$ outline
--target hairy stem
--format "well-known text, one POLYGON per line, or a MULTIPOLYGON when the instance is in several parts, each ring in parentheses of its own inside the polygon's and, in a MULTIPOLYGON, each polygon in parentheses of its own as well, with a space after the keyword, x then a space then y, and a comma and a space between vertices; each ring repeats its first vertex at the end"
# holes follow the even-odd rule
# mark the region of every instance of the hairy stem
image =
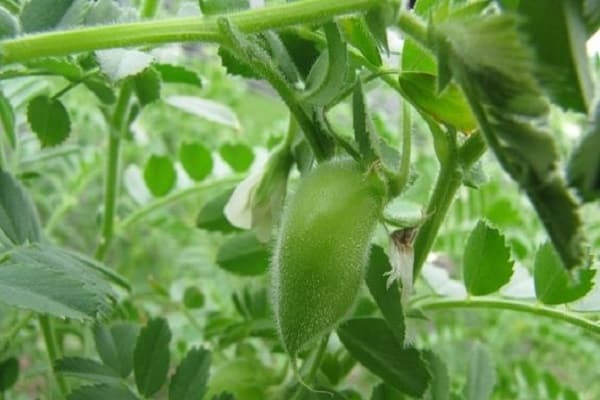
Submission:
POLYGON ((39 321, 45 343, 48 356, 55 379, 63 398, 67 397, 69 390, 69 388, 65 379, 62 375, 55 370, 55 363, 58 358, 60 358, 61 350, 58 343, 52 322, 48 316, 40 316, 39 321))
POLYGON ((104 210, 102 222, 101 239, 95 253, 95 258, 99 260, 103 259, 113 238, 115 213, 119 178, 120 150, 121 140, 126 124, 129 108, 129 104, 132 94, 132 88, 129 83, 125 83, 121 90, 117 104, 115 108, 109 134, 109 141, 108 156, 106 164, 104 196, 104 210))
MULTIPOLYGON (((22 36, 0 42, 0 60, 2 64, 28 61, 39 57, 59 56, 102 49, 161 44, 175 42, 205 41, 220 42, 221 38, 216 17, 188 17, 177 18, 79 28, 67 31, 58 31, 22 36)), ((326 21, 334 16, 366 10, 382 2, 382 0, 304 0, 295 2, 234 13, 228 15, 233 25, 245 33, 258 32, 303 23, 318 23, 326 21)))
POLYGON ((532 304, 503 299, 479 298, 473 298, 461 300, 446 299, 443 298, 439 299, 430 299, 417 302, 414 306, 423 310, 437 310, 460 309, 474 308, 489 309, 500 309, 526 313, 550 318, 563 321, 600 335, 600 323, 592 321, 572 313, 536 304, 532 304))

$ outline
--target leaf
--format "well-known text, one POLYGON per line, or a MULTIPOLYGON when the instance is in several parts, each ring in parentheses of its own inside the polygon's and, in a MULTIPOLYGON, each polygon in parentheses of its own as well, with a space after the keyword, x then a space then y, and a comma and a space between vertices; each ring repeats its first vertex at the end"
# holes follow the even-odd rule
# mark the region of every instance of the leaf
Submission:
MULTIPOLYGON (((403 72, 422 72, 433 75, 437 75, 437 64, 435 58, 431 52, 427 51, 413 40, 409 38, 406 38, 402 50, 402 59, 401 63, 403 72)), ((437 0, 418 0, 415 5, 414 10, 415 14, 422 17, 427 17, 433 7, 437 2, 437 0)))
POLYGON ((254 161, 255 156, 251 148, 243 144, 232 144, 228 143, 223 145, 219 149, 219 153, 225 162, 236 172, 244 172, 248 170, 254 161))
POLYGON ((407 398, 402 393, 398 391, 394 388, 384 383, 381 383, 375 386, 371 395, 370 400, 404 400, 407 398))
POLYGON ((34 69, 46 72, 50 74, 59 75, 71 80, 78 80, 83 77, 84 73, 80 65, 70 59, 64 58, 49 57, 31 61, 27 63, 27 66, 34 69))
POLYGON ((387 37, 387 25, 388 20, 395 18, 389 14, 393 14, 394 11, 391 5, 385 5, 377 5, 371 8, 365 15, 367 25, 372 34, 378 42, 381 48, 389 53, 389 49, 387 37))
POLYGON ((47 96, 39 96, 30 101, 27 111, 27 117, 32 130, 36 135, 40 141, 42 147, 54 146, 63 142, 69 135, 71 128, 70 118, 66 109, 60 100, 51 98, 47 96))
POLYGON ((55 370, 65 376, 100 383, 113 383, 118 384, 120 381, 119 377, 115 371, 109 367, 99 362, 92 359, 77 357, 66 357, 56 361, 55 366, 55 370))
POLYGON ((109 399, 128 400, 138 400, 140 399, 125 386, 121 384, 110 385, 108 384, 100 384, 98 385, 81 386, 67 396, 67 400, 105 400, 109 399))
POLYGON ((492 362, 492 358, 487 348, 476 342, 472 349, 467 378, 467 382, 464 389, 465 400, 474 400, 489 399, 493 393, 493 389, 496 383, 496 373, 492 362))
POLYGON ((47 31, 57 28, 64 28, 82 24, 86 13, 91 5, 90 1, 84 0, 30 0, 24 4, 20 14, 20 21, 23 32, 28 33, 47 31))
POLYGON ((144 169, 144 180, 148 188, 155 197, 162 197, 171 191, 175 186, 177 178, 175 167, 169 157, 167 156, 152 155, 148 160, 144 169))
POLYGON ((203 206, 198 215, 196 221, 196 227, 209 231, 215 231, 223 233, 230 233, 239 230, 231 224, 224 214, 224 209, 230 198, 234 190, 233 188, 225 191, 210 200, 203 206))
POLYGON ((148 68, 154 60, 150 54, 136 50, 116 49, 96 51, 96 57, 102 71, 112 82, 117 82, 128 77, 137 75, 148 68))
POLYGON ((205 296, 201 290, 194 286, 190 286, 185 289, 183 297, 183 302, 184 306, 188 309, 199 309, 203 307, 205 303, 205 296))
POLYGON ((219 394, 212 397, 212 400, 236 400, 235 396, 232 394, 228 392, 223 392, 219 394))
POLYGON ((403 347, 402 343, 399 343, 385 321, 377 318, 362 318, 349 320, 341 324, 337 331, 338 336, 351 355, 372 372, 381 378, 389 385, 404 393, 416 397, 422 396, 427 388, 430 380, 430 375, 419 351, 413 347, 409 346, 403 347))
POLYGON ((533 48, 537 56, 537 76, 549 92, 553 100, 564 108, 586 113, 593 97, 593 85, 586 48, 587 34, 582 12, 581 1, 566 0, 550 0, 545 2, 533 1, 519 1, 518 13, 523 17, 520 27, 522 31, 526 33, 529 45, 533 48))
POLYGON ((119 3, 113 0, 96 0, 85 17, 84 24, 86 25, 90 25, 111 24, 119 21, 120 17, 124 14, 124 10, 121 8, 119 3))
POLYGON ((210 100, 189 96, 171 96, 166 99, 166 103, 181 110, 214 123, 232 128, 236 130, 241 130, 241 125, 237 116, 231 108, 219 103, 214 102, 210 100))
POLYGON ((189 176, 196 181, 201 181, 211 173, 213 168, 213 162, 210 150, 200 143, 196 142, 192 142, 190 143, 183 143, 180 148, 179 154, 179 158, 184 169, 189 176))
POLYGON ((513 262, 511 258, 510 248, 507 246, 505 238, 499 230, 489 225, 486 221, 480 220, 475 227, 469 236, 464 250, 463 261, 463 279, 468 292, 473 295, 486 295, 497 291, 503 286, 509 282, 513 272, 513 262))
POLYGON ((14 149, 16 145, 17 138, 15 126, 15 116, 13 108, 10 102, 1 90, 0 93, 0 121, 5 134, 10 146, 14 149))
POLYGON ((445 124, 453 126, 458 130, 466 133, 470 133, 477 129, 477 122, 460 88, 454 84, 450 84, 439 94, 436 85, 436 77, 430 74, 411 72, 403 72, 399 78, 399 83, 405 94, 422 111, 426 112, 439 122, 445 124))
POLYGON ((32 243, 40 241, 42 235, 39 220, 36 209, 31 199, 17 180, 8 173, 0 170, 0 228, 9 240, 16 245, 24 244, 28 242, 32 243))
POLYGON ((263 243, 258 240, 253 232, 244 232, 231 237, 219 248, 216 259, 218 266, 231 273, 242 276, 255 276, 264 274, 268 270, 270 255, 268 249, 263 243))
POLYGON ((126 322, 118 322, 109 326, 105 325, 96 324, 93 329, 94 339, 97 351, 104 364, 108 366, 118 373, 122 378, 126 378, 131 372, 133 368, 133 356, 137 335, 138 337, 139 328, 137 324, 126 322))
POLYGON ((392 267, 387 256, 384 251, 380 246, 374 246, 371 250, 366 277, 366 282, 370 292, 382 313, 391 331, 394 335, 399 343, 404 343, 405 335, 405 326, 403 310, 398 282, 396 281, 388 288, 384 274, 391 271, 392 267))
POLYGON ((547 243, 539 247, 535 260, 534 279, 536 296, 542 303, 552 305, 572 302, 584 296, 592 289, 593 281, 596 271, 589 268, 582 268, 578 269, 571 274, 564 267, 559 256, 551 244, 547 243))
POLYGON ((17 22, 13 15, 3 7, 0 7, 0 39, 6 39, 11 38, 17 35, 19 31, 19 27, 17 22))
POLYGON ((161 78, 163 82, 168 83, 174 83, 187 84, 198 87, 202 87, 202 82, 200 78, 197 73, 184 67, 176 65, 166 64, 156 64, 152 67, 160 73, 161 78))
POLYGON ((435 35, 436 41, 449 43, 450 49, 448 53, 453 76, 460 84, 474 112, 486 141, 503 167, 527 194, 567 269, 572 269, 586 262, 587 252, 584 246, 585 236, 578 210, 578 203, 569 192, 557 166, 559 162, 559 154, 552 134, 541 121, 547 121, 547 105, 536 82, 533 57, 518 35, 516 18, 510 15, 487 15, 463 19, 452 20, 441 25, 435 35))
POLYGON ((211 362, 211 352, 202 348, 193 348, 187 354, 177 369, 171 380, 169 388, 169 400, 194 400, 201 399, 204 395, 207 389, 206 385, 209 377, 209 369, 211 362))
POLYGON ((103 103, 109 105, 113 104, 116 100, 116 96, 112 87, 103 80, 99 78, 88 78, 82 83, 103 103))
POLYGON ((595 108, 594 119, 592 126, 575 149, 570 158, 567 170, 567 179, 570 187, 575 188, 582 199, 587 202, 590 202, 600 198, 600 152, 597 150, 600 149, 600 102, 595 108))
POLYGON ((350 16, 339 20, 340 27, 342 30, 344 37, 348 42, 350 44, 359 50, 364 57, 372 64, 378 67, 382 65, 382 60, 375 37, 371 33, 364 17, 350 16))
POLYGON ((171 339, 171 333, 167 321, 163 318, 155 318, 148 321, 147 325, 141 329, 140 333, 137 340, 134 352, 134 372, 136 385, 140 394, 146 397, 151 396, 159 390, 166 380, 169 367, 170 352, 169 351, 169 343, 171 339))
POLYGON ((11 388, 17 381, 19 376, 19 362, 15 357, 11 357, 0 362, 0 393, 4 392, 11 388))
POLYGON ((160 75, 154 68, 150 67, 137 74, 133 79, 135 92, 142 107, 152 103, 160 99, 160 94, 161 86, 160 75))
POLYGON ((423 352, 423 357, 428 366, 428 369, 431 375, 431 381, 425 397, 426 400, 450 400, 450 379, 446 365, 438 355, 431 351, 428 350, 423 352))
POLYGON ((250 8, 250 4, 248 0, 199 0, 200 8, 204 15, 211 15, 228 13, 236 11, 244 10, 250 8))
POLYGON ((313 104, 320 105, 327 105, 337 96, 346 79, 346 75, 348 54, 346 43, 343 41, 339 27, 335 23, 331 22, 324 25, 324 29, 328 46, 327 51, 322 54, 327 54, 327 64, 321 63, 317 60, 307 80, 307 91, 303 99, 313 104))
POLYGON ((107 313, 111 308, 115 295, 112 289, 102 274, 89 268, 76 258, 61 250, 47 245, 36 244, 14 248, 0 263, 0 301, 22 308, 29 309, 37 313, 46 314, 61 318, 86 319, 94 319, 107 313))

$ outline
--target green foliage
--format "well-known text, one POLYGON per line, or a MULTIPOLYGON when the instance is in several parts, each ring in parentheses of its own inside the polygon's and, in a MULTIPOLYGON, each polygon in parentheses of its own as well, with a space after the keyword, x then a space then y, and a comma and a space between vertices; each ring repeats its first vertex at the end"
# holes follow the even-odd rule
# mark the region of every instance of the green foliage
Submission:
POLYGON ((146 326, 142 328, 136 342, 133 357, 133 363, 136 386, 139 392, 145 397, 151 396, 159 390, 166 380, 169 367, 170 354, 169 349, 169 343, 171 339, 171 331, 165 319, 157 318, 149 321, 146 326))
POLYGON ((420 351, 411 346, 405 346, 397 340, 385 321, 381 319, 370 318, 352 319, 341 324, 337 331, 341 341, 352 355, 362 364, 371 371, 383 379, 387 384, 404 393, 416 397, 422 396, 426 390, 429 383, 430 377, 426 364, 423 360, 420 351))
POLYGON ((0 393, 4 392, 11 388, 16 382, 18 380, 20 367, 19 369, 18 359, 11 357, 0 362, 0 393))
POLYGON ((261 275, 265 273, 269 264, 269 252, 265 245, 258 240, 255 234, 248 232, 244 232, 233 236, 226 241, 220 248, 217 254, 216 261, 219 266, 225 270, 234 274, 244 276, 250 276, 261 275))
POLYGON ((492 227, 484 221, 479 221, 471 233, 465 246, 465 250, 463 258, 463 278, 468 292, 473 295, 484 295, 496 292, 498 290, 509 281, 513 273, 513 263, 511 259, 510 249, 507 245, 504 237, 498 229, 492 227))
POLYGON ((109 326, 96 324, 93 330, 96 348, 104 364, 114 370, 123 378, 129 376, 133 369, 133 356, 135 344, 139 329, 137 325, 126 322, 118 322, 109 326))
POLYGON ((147 162, 144 169, 144 181, 154 196, 159 197, 163 196, 170 192, 174 187, 176 183, 177 177, 175 168, 170 158, 167 156, 152 155, 147 162))
POLYGON ((60 100, 46 96, 38 96, 29 103, 27 113, 27 117, 32 130, 38 137, 43 147, 51 146, 55 146, 65 141, 69 135, 71 130, 71 124, 68 112, 63 104, 60 100))
POLYGON ((15 178, 6 172, 0 171, 0 212, 0 228, 4 234, 13 244, 17 245, 39 242, 41 239, 41 230, 36 209, 30 198, 15 178))
POLYGON ((190 177, 196 181, 200 181, 207 177, 211 172, 213 168, 213 162, 211 153, 205 146, 200 143, 195 142, 193 143, 185 143, 180 146, 179 157, 184 169, 190 177))
POLYGON ((493 388, 496 383, 496 374, 492 362, 491 355, 485 347, 479 343, 475 343, 472 349, 468 370, 467 381, 464 390, 465 399, 470 400, 483 399, 488 398, 492 395, 493 388))
POLYGON ((209 369, 211 361, 211 353, 205 349, 191 349, 181 363, 172 378, 169 387, 169 400, 188 400, 199 399, 203 397, 206 391, 206 387, 209 375, 209 369))

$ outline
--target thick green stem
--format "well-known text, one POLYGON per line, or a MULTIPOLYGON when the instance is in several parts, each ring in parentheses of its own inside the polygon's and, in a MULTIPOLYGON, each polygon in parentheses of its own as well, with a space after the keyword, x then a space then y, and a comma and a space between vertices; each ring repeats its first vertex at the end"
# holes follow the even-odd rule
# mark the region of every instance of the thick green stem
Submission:
POLYGON ((56 381, 63 398, 66 398, 69 392, 69 388, 65 379, 62 375, 55 370, 55 361, 60 358, 61 351, 57 341, 55 331, 52 322, 48 316, 40 316, 39 319, 40 326, 43 334, 44 339, 49 360, 51 364, 51 368, 56 381))
POLYGON ((427 27, 423 21, 418 17, 412 13, 407 11, 401 11, 398 17, 397 25, 400 29, 405 34, 422 46, 428 48, 428 38, 427 27))
POLYGON ((595 322, 569 312, 536 304, 532 304, 502 299, 478 298, 473 298, 461 300, 442 299, 432 299, 416 302, 414 306, 424 311, 429 310, 466 309, 468 308, 499 309, 521 312, 550 318, 563 321, 600 335, 600 323, 595 322))
POLYGON ((95 253, 95 258, 99 260, 103 259, 113 238, 115 213, 119 178, 120 150, 121 139, 126 127, 127 116, 132 92, 131 84, 125 83, 121 89, 119 97, 113 116, 112 122, 110 127, 108 153, 106 164, 104 196, 104 209, 100 242, 95 253))
MULTIPOLYGON (((64 31, 51 32, 28 35, 0 42, 0 60, 2 64, 28 61, 39 57, 59 56, 102 49, 161 44, 175 42, 204 41, 220 42, 221 38, 217 24, 217 19, 213 17, 186 17, 130 23, 88 27, 64 31)), ((245 33, 258 32, 303 23, 321 23, 335 16, 366 10, 382 2, 382 0, 304 0, 274 6, 249 10, 229 15, 232 24, 245 33)))

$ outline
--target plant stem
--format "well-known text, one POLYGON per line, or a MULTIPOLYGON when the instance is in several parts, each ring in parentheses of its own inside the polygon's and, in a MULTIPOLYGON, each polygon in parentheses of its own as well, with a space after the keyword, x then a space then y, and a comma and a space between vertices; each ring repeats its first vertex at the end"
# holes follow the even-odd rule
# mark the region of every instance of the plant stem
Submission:
POLYGON ((398 16, 397 25, 400 29, 403 32, 420 45, 426 48, 429 47, 428 43, 428 39, 427 26, 421 21, 419 17, 410 12, 406 11, 401 11, 398 16))
POLYGON ((114 111, 113 117, 110 126, 108 156, 106 164, 104 196, 104 209, 100 242, 95 253, 95 258, 99 260, 103 259, 113 238, 117 190, 119 179, 120 149, 121 139, 127 124, 127 116, 129 109, 129 104, 132 93, 132 88, 130 83, 125 83, 121 89, 118 101, 114 111))
MULTIPOLYGON (((0 60, 3 65, 16 62, 23 62, 42 57, 59 56, 102 49, 159 44, 174 42, 205 41, 219 42, 221 38, 217 24, 217 19, 213 17, 187 17, 161 20, 87 27, 65 31, 49 32, 23 36, 0 42, 0 60)), ((273 6, 249 10, 228 15, 233 25, 245 33, 258 32, 303 23, 321 23, 337 15, 352 13, 368 9, 375 5, 380 4, 383 0, 304 0, 273 6)))
POLYGON ((412 141, 412 128, 411 107, 407 101, 402 101, 402 108, 403 115, 402 122, 402 150, 399 174, 398 188, 400 192, 404 189, 408 180, 410 172, 411 151, 412 141))
POLYGON ((532 304, 503 299, 479 298, 472 298, 462 300, 440 299, 433 299, 416 302, 414 307, 424 310, 441 310, 467 308, 498 309, 509 310, 547 317, 557 320, 561 320, 600 335, 600 323, 595 322, 571 313, 548 307, 537 304, 532 304))
MULTIPOLYGON (((327 348, 327 344, 329 339, 329 333, 323 337, 319 343, 319 345, 313 353, 306 360, 301 369, 307 369, 306 378, 306 384, 311 384, 315 378, 321 363, 324 355, 327 348)), ((296 392, 291 400, 302 399, 308 388, 302 384, 296 392)), ((302 371, 299 371, 299 376, 302 371)))
POLYGON ((62 375, 55 370, 55 362, 60 356, 61 351, 57 341, 54 328, 52 322, 48 316, 40 316, 39 319, 40 326, 42 331, 48 356, 51 366, 52 371, 61 393, 64 398, 68 395, 69 389, 66 381, 62 375))
POLYGON ((10 343, 17 335, 23 327, 25 327, 34 316, 34 312, 27 312, 24 317, 11 327, 9 331, 5 336, 1 338, 0 353, 0 357, 4 351, 10 343))
POLYGON ((185 189, 173 193, 161 198, 155 200, 134 212, 122 221, 117 227, 117 231, 122 231, 130 227, 143 218, 155 211, 161 209, 188 197, 210 190, 239 182, 243 178, 240 176, 233 176, 213 181, 203 182, 185 189))

